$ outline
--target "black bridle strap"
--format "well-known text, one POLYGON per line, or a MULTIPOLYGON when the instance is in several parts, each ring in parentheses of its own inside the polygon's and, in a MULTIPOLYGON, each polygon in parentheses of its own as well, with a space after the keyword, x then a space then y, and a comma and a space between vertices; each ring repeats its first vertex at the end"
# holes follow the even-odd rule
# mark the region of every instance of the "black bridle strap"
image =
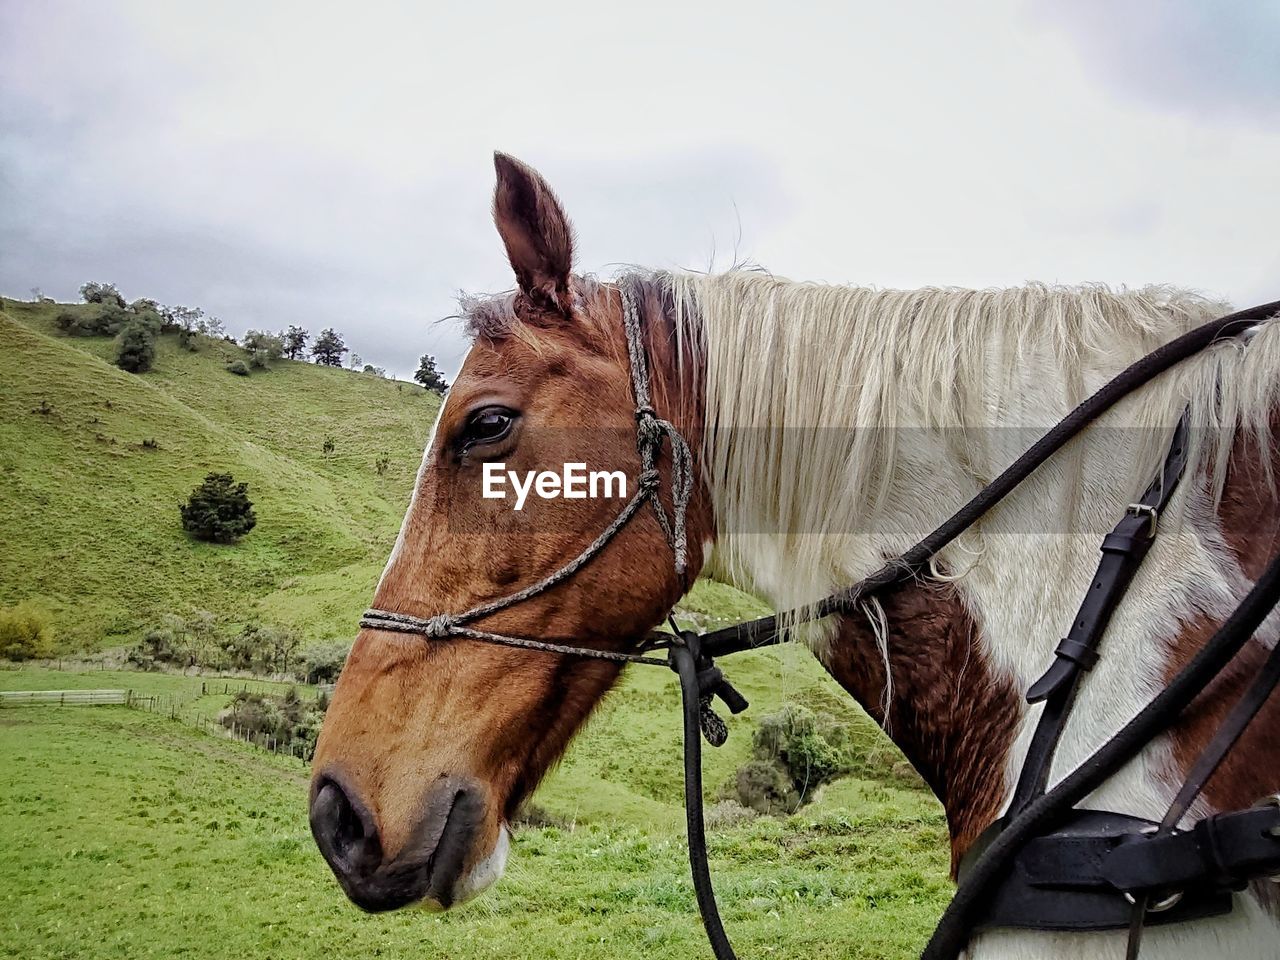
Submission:
POLYGON ((686 645, 670 647, 671 665, 679 677, 682 697, 684 756, 684 784, 686 823, 690 869, 696 899, 707 937, 717 960, 737 960, 721 919, 711 879, 705 833, 700 735, 702 728, 701 693, 698 678, 698 661, 701 655, 696 636, 686 635, 686 645))
POLYGON ((1030 688, 1025 699, 1031 703, 1045 703, 1025 757, 1008 815, 1016 816, 1034 796, 1044 793, 1056 749, 1067 723, 1084 673, 1092 669, 1099 658, 1099 648, 1112 616, 1155 541, 1160 528, 1159 522, 1185 470, 1189 447, 1188 425, 1189 413, 1184 413, 1176 428, 1163 464, 1141 498, 1127 509, 1123 517, 1101 545, 1102 556, 1079 609, 1048 670, 1030 688))
POLYGON ((942 524, 908 550, 856 584, 810 606, 717 630, 703 636, 703 652, 712 657, 782 642, 783 626, 856 610, 859 603, 873 593, 916 576, 944 548, 1003 499, 1068 442, 1121 399, 1184 360, 1219 341, 1243 335, 1250 327, 1280 313, 1280 301, 1274 301, 1230 314, 1196 328, 1151 352, 1125 369, 1079 405, 1039 439, 996 478, 942 524))

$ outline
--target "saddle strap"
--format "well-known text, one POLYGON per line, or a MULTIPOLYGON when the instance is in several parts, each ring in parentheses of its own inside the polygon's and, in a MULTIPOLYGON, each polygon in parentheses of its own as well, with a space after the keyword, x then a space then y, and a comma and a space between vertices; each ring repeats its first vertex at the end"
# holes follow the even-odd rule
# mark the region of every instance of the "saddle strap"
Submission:
POLYGON ((1270 804, 1247 810, 1213 815, 1200 820, 1191 830, 1164 835, 1132 837, 1114 848, 1099 864, 1097 878, 1117 890, 1157 894, 1207 885, 1230 890, 1242 889, 1249 881, 1280 874, 1280 806, 1270 804))

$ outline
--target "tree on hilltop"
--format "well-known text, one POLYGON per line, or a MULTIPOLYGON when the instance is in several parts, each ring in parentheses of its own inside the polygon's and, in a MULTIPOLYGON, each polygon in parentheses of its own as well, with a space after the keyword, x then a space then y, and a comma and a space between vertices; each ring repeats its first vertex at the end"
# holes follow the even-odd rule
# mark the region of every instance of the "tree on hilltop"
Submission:
POLYGON ((349 352, 341 335, 332 328, 325 328, 316 338, 311 350, 311 355, 317 364, 335 367, 341 367, 343 354, 349 352))
POLYGON ((80 294, 85 303, 95 303, 123 308, 127 305, 125 299, 113 283, 106 283, 86 282, 80 289, 80 294))
POLYGON ((310 338, 309 332, 303 328, 291 324, 281 335, 284 356, 291 360, 297 360, 305 357, 307 343, 310 338))
POLYGON ((433 390, 442 394, 449 389, 449 384, 438 370, 434 357, 426 353, 421 357, 419 367, 412 378, 426 389, 433 390))

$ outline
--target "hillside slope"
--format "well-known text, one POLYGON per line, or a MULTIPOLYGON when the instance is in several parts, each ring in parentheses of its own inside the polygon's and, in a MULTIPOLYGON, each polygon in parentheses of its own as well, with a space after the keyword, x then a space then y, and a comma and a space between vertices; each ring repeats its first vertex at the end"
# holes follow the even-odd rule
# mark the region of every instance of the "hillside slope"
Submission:
POLYGON ((94 647, 131 632, 160 613, 206 609, 234 622, 258 615, 306 627, 309 639, 349 636, 393 541, 439 400, 417 386, 286 360, 246 378, 226 373, 225 363, 244 354, 230 343, 202 339, 198 353, 182 350, 174 337, 162 336, 154 371, 137 377, 107 362, 114 346, 108 338, 68 338, 57 333, 52 319, 64 306, 5 301, 0 324, 0 543, 0 604, 33 597, 54 610, 62 636, 94 647), (241 543, 228 547, 194 542, 179 527, 177 505, 210 470, 228 471, 248 483, 259 523, 241 543), (316 607, 312 579, 318 577, 324 600, 316 607), (321 450, 326 436, 335 440, 331 455, 321 450), (388 465, 380 475, 375 462, 385 455, 388 465))

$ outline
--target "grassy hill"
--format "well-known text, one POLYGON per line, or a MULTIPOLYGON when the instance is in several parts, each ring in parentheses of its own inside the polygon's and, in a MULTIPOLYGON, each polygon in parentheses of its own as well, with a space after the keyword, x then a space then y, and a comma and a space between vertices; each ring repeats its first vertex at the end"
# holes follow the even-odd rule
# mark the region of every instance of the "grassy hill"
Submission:
POLYGON ((230 375, 224 365, 244 352, 230 343, 202 338, 197 353, 181 349, 175 336, 161 337, 154 371, 140 376, 123 372, 108 362, 114 346, 109 338, 71 338, 58 334, 52 318, 66 306, 3 301, 0 307, 0 537, 0 604, 35 597, 56 612, 60 635, 91 647, 118 642, 158 613, 206 609, 235 622, 257 615, 301 627, 313 638, 348 636, 390 549, 439 400, 414 385, 298 362, 282 361, 247 378, 230 375), (252 534, 233 547, 196 543, 179 528, 177 506, 208 471, 217 469, 248 482, 260 522, 252 534), (390 465, 379 475, 374 462, 385 454, 390 465), (321 451, 326 436, 335 440, 332 455, 321 451))

